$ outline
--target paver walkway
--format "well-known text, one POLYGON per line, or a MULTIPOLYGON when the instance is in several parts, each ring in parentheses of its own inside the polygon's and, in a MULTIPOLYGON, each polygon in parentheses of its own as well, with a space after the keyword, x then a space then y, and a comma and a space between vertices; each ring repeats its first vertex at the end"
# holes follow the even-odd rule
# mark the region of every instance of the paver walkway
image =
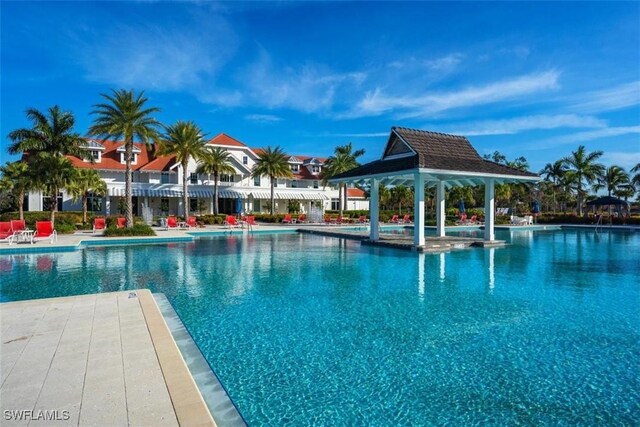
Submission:
MULTIPOLYGON (((138 294, 146 291, 135 291, 6 303, 0 305, 1 332, 0 337, 0 425, 10 425, 155 426, 178 426, 179 422, 163 371, 154 344, 156 340, 149 331, 143 308, 138 294)), ((203 417, 196 424, 213 425, 210 418, 203 417)), ((150 294, 143 296, 153 299, 150 294)))

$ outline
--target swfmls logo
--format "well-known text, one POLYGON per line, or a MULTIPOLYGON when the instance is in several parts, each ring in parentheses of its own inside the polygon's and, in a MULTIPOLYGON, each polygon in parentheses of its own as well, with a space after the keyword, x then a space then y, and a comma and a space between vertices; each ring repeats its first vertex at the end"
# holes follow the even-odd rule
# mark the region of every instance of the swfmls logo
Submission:
POLYGON ((25 421, 65 421, 70 419, 70 414, 68 410, 4 410, 4 420, 25 421))

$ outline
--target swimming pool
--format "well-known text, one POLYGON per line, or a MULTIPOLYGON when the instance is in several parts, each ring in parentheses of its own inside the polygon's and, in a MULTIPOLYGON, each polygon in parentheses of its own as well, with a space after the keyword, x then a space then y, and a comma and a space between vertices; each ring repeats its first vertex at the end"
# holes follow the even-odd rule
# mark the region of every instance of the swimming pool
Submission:
POLYGON ((424 254, 361 245, 357 242, 329 237, 293 234, 217 237, 176 244, 87 248, 76 252, 0 256, 0 299, 5 301, 140 288, 165 293, 250 425, 323 424, 327 425, 470 424, 629 424, 640 424, 640 233, 572 230, 498 232, 496 237, 512 243, 504 249, 472 249, 442 254, 424 254))

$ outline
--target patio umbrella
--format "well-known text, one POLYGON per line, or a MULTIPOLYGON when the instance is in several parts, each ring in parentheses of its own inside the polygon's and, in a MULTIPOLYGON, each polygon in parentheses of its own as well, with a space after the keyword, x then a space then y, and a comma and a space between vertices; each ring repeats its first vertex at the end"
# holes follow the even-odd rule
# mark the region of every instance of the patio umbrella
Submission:
POLYGON ((464 201, 465 200, 461 199, 459 201, 459 207, 458 209, 460 214, 461 214, 465 212, 465 208, 464 201))
POLYGON ((235 209, 237 214, 239 214, 242 212, 243 204, 242 198, 238 197, 236 200, 236 209, 235 209))
POLYGON ((627 205, 628 203, 621 199, 616 198, 611 196, 604 196, 599 198, 592 200, 586 203, 586 205, 591 206, 605 206, 609 205, 616 206, 627 205))

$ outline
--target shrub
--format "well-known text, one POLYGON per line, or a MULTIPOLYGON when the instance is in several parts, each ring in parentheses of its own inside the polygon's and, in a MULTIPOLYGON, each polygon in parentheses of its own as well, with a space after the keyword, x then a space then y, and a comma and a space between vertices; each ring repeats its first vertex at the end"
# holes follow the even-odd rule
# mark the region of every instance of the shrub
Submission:
POLYGON ((56 220, 54 228, 58 234, 73 234, 76 230, 76 229, 75 225, 68 224, 64 223, 58 223, 56 220))
POLYGON ((207 225, 223 224, 226 219, 226 215, 222 214, 215 215, 213 214, 205 214, 207 215, 202 215, 197 217, 197 222, 201 222, 207 225))
POLYGON ((104 233, 104 237, 112 237, 135 236, 155 236, 156 234, 154 230, 149 226, 143 223, 136 223, 133 227, 127 228, 123 228, 119 229, 114 226, 107 227, 104 233))

